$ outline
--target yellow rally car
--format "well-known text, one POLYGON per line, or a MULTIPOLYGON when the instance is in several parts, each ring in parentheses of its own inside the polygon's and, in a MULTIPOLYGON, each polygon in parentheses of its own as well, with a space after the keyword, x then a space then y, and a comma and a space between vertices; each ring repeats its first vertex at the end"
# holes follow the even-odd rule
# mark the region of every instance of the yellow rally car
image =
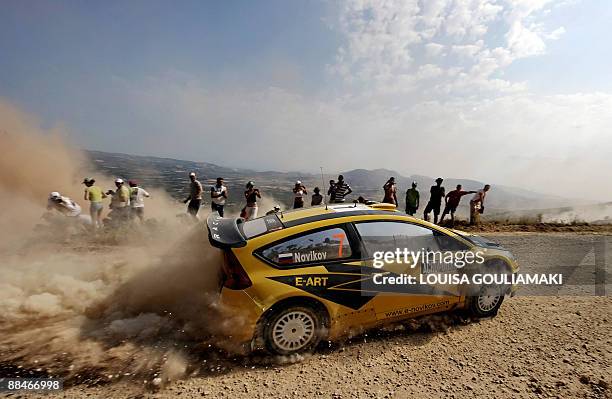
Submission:
POLYGON ((274 213, 246 222, 239 218, 222 218, 213 213, 206 219, 210 243, 224 252, 220 305, 231 322, 231 341, 242 344, 250 349, 265 349, 272 353, 284 355, 312 350, 322 339, 329 340, 360 332, 366 329, 409 318, 457 309, 466 309, 477 317, 490 317, 496 314, 505 296, 514 292, 513 285, 493 284, 463 285, 454 280, 441 280, 428 284, 417 283, 431 274, 462 276, 474 276, 478 273, 493 271, 512 275, 518 272, 517 263, 508 251, 481 237, 443 228, 398 212, 393 205, 376 203, 369 205, 340 204, 274 213), (456 259, 480 258, 479 266, 469 265, 461 268, 424 257, 401 258, 403 249, 424 253, 463 254, 456 259), (387 257, 381 267, 381 253, 387 252, 387 257))

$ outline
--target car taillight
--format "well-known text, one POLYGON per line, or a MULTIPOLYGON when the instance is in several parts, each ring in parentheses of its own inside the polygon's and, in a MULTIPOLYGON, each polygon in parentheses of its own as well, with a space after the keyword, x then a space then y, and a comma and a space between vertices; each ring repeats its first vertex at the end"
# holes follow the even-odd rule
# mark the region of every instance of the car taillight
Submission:
POLYGON ((252 283, 246 272, 241 265, 236 257, 231 250, 226 250, 224 253, 224 259, 222 271, 223 271, 223 286, 230 289, 239 290, 245 289, 251 286, 252 283))

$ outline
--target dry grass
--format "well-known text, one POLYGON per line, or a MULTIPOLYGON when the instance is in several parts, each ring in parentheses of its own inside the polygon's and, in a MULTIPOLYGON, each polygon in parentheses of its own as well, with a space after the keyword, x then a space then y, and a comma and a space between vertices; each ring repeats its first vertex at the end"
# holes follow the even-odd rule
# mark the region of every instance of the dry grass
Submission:
POLYGON ((452 226, 450 220, 446 221, 442 224, 445 227, 453 228, 469 232, 571 232, 608 233, 612 233, 612 224, 591 224, 584 222, 573 222, 569 224, 557 223, 542 223, 541 219, 526 217, 514 220, 496 221, 484 221, 478 226, 470 226, 466 220, 456 220, 454 226, 452 226))

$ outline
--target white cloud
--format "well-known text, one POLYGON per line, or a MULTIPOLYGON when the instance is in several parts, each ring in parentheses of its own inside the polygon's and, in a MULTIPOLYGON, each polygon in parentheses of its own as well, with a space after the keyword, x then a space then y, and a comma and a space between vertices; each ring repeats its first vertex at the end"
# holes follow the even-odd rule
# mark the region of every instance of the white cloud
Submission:
POLYGON ((446 11, 445 9, 451 4, 451 0, 433 0, 422 2, 422 9, 419 18, 424 27, 423 32, 423 38, 429 39, 435 35, 440 29, 444 22, 446 11))
POLYGON ((425 51, 427 56, 431 57, 435 57, 443 54, 443 52, 445 48, 445 46, 441 44, 431 42, 424 45, 425 51))
POLYGON ((561 38, 562 35, 566 33, 566 31, 564 27, 559 27, 550 33, 546 35, 546 39, 551 40, 557 40, 561 38))
POLYGON ((544 53, 546 47, 543 36, 538 32, 532 28, 525 27, 520 21, 515 21, 506 36, 509 49, 515 58, 522 58, 530 56, 537 55, 544 53))
MULTIPOLYGON (((436 87, 444 88, 443 92, 451 94, 454 87, 473 87, 475 91, 490 90, 515 90, 524 83, 504 82, 500 75, 505 67, 518 59, 545 54, 547 41, 559 39, 566 30, 561 26, 548 33, 543 27, 547 8, 553 0, 431 0, 418 2, 414 0, 391 0, 380 2, 365 0, 346 1, 341 12, 341 32, 346 38, 346 44, 339 49, 335 65, 331 68, 350 88, 357 89, 357 94, 368 93, 413 93, 426 82, 419 82, 420 76, 429 81, 432 76, 419 74, 420 68, 434 60, 438 61, 440 70, 463 69, 465 74, 439 73, 436 87), (455 58, 447 58, 446 48, 455 58), (496 36, 488 34, 493 27, 496 36), (503 43, 494 37, 503 37, 503 43), (444 55, 444 61, 437 58, 444 55)), ((431 95, 441 94, 430 90, 431 95)))
POLYGON ((443 70, 438 66, 433 64, 426 64, 419 67, 417 74, 418 78, 421 79, 425 80, 434 78, 439 76, 443 74, 443 70))
POLYGON ((557 38, 565 31, 562 27, 547 33, 542 14, 549 1, 523 1, 448 0, 385 2, 363 1, 343 3, 340 26, 347 42, 337 51, 335 64, 329 67, 330 75, 340 78, 344 85, 309 96, 278 87, 228 89, 215 89, 192 78, 168 76, 138 81, 120 81, 121 92, 128 92, 125 108, 150 125, 149 140, 137 139, 142 152, 158 152, 161 145, 169 154, 234 166, 316 171, 322 165, 329 171, 385 167, 406 174, 413 173, 471 178, 520 186, 563 195, 578 183, 586 189, 571 196, 595 197, 612 196, 612 186, 599 184, 599 179, 607 179, 612 165, 609 129, 612 124, 612 93, 582 93, 551 95, 530 93, 527 83, 503 78, 504 70, 519 58, 538 55, 546 51, 546 42, 557 38), (186 142, 191 152, 185 155, 186 142), (496 40, 489 35, 496 30, 496 40))
POLYGON ((502 7, 496 4, 495 1, 487 0, 470 0, 466 1, 459 1, 453 2, 453 6, 449 10, 443 23, 445 32, 450 36, 456 39, 463 39, 476 40, 481 37, 487 32, 489 23, 497 19, 498 14, 502 11, 502 7))
MULTIPOLYGON (((186 82, 167 77, 136 82, 121 82, 128 94, 126 108, 150 125, 147 139, 138 138, 137 147, 144 153, 158 153, 161 145, 167 153, 227 165, 266 169, 270 168, 315 171, 320 165, 330 172, 358 168, 391 168, 406 174, 413 173, 471 178, 520 186, 563 195, 568 186, 575 186, 577 181, 587 189, 582 196, 589 197, 612 195, 612 188, 596 182, 607 177, 612 164, 609 154, 612 148, 607 132, 612 124, 612 94, 599 93, 544 96, 520 92, 492 98, 467 97, 450 100, 427 100, 390 106, 382 102, 363 103, 335 97, 316 99, 273 87, 263 90, 213 90, 194 80, 186 82), (186 143, 191 153, 185 154, 186 143)), ((421 67, 423 76, 437 76, 440 72, 434 65, 421 67)))
POLYGON ((482 40, 479 40, 473 44, 453 45, 451 47, 452 52, 462 58, 467 59, 472 59, 483 49, 484 43, 482 40))

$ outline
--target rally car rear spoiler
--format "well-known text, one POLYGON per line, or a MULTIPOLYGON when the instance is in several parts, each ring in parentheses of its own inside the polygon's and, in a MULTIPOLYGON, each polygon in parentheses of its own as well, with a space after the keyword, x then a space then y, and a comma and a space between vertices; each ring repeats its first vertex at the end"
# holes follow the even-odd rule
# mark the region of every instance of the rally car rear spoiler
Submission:
POLYGON ((232 218, 223 218, 215 213, 211 213, 207 219, 207 227, 209 240, 212 246, 223 249, 241 247, 246 246, 246 240, 242 234, 238 226, 240 219, 232 218))

